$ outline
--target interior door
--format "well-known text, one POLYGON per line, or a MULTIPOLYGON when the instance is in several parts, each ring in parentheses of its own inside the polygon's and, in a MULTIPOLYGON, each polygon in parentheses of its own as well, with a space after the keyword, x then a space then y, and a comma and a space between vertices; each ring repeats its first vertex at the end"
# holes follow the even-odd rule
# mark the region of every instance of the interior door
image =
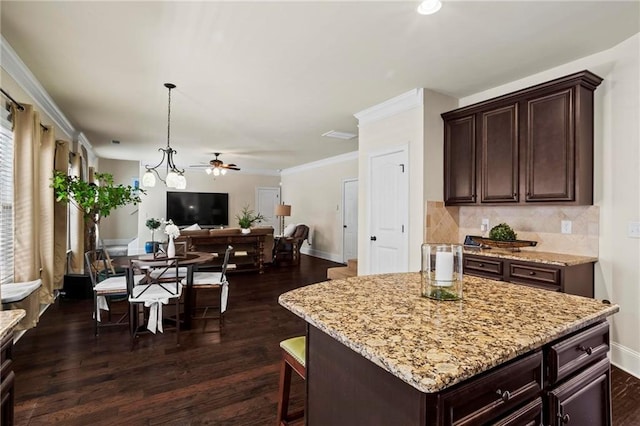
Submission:
POLYGON ((280 188, 276 187, 258 187, 256 190, 256 209, 264 218, 260 225, 263 226, 273 226, 276 233, 278 232, 278 219, 274 214, 276 205, 280 203, 280 188))
POLYGON ((369 268, 371 274, 398 272, 408 272, 408 208, 409 204, 408 195, 409 182, 408 177, 408 154, 406 149, 370 156, 370 180, 371 184, 370 199, 370 259, 369 268))
POLYGON ((358 179, 352 179, 343 181, 343 262, 345 263, 351 259, 357 259, 358 213, 358 179))

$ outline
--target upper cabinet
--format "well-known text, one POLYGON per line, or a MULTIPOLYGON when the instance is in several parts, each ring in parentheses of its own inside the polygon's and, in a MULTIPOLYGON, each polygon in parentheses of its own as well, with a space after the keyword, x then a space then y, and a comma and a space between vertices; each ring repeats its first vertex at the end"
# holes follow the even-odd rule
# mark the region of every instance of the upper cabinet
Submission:
POLYGON ((576 205, 588 205, 593 203, 593 92, 603 79, 588 71, 583 71, 539 85, 442 114, 445 126, 444 155, 444 189, 445 205, 541 203, 560 203, 576 205))

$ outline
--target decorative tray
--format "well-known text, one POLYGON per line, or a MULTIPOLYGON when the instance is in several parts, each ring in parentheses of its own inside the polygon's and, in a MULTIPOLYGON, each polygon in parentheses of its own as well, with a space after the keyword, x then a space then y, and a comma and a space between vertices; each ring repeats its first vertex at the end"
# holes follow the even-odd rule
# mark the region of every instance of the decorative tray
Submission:
POLYGON ((491 240, 493 239, 477 236, 469 236, 473 241, 479 244, 483 247, 496 248, 507 249, 513 251, 520 251, 520 247, 533 247, 537 245, 536 241, 521 240, 505 241, 491 240))

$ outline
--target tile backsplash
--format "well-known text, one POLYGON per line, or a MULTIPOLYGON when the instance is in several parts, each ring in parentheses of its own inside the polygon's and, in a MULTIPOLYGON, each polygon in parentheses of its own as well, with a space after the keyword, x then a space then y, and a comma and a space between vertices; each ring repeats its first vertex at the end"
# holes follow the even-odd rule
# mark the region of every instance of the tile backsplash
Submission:
POLYGON ((443 203, 427 201, 426 242, 463 242, 465 235, 482 235, 480 228, 483 219, 489 219, 489 229, 500 223, 508 223, 518 235, 518 239, 538 241, 537 247, 522 250, 531 250, 598 257, 599 221, 599 206, 495 206, 445 207, 443 203), (564 219, 572 222, 572 234, 561 234, 561 223, 564 219))

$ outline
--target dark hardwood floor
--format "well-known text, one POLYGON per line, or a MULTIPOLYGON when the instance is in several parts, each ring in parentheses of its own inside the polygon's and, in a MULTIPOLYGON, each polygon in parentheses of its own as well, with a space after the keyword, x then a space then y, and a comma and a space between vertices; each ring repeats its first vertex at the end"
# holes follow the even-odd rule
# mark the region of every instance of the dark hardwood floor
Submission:
MULTIPOLYGON (((300 267, 269 268, 265 274, 235 274, 230 276, 230 296, 225 328, 219 333, 215 320, 209 323, 205 332, 197 324, 194 330, 181 333, 181 346, 176 348, 174 330, 168 330, 163 334, 142 336, 132 352, 126 327, 103 329, 97 340, 93 335, 89 300, 59 300, 45 312, 38 327, 25 334, 14 347, 16 382, 16 424, 21 426, 54 425, 274 425, 275 421, 280 354, 279 343, 282 339, 305 333, 304 322, 277 304, 278 295, 288 290, 325 279, 327 268, 337 264, 303 255, 300 267)), ((614 426, 640 425, 640 380, 614 368, 612 377, 614 426)), ((303 408, 304 382, 294 374, 292 393, 292 409, 303 408)))

